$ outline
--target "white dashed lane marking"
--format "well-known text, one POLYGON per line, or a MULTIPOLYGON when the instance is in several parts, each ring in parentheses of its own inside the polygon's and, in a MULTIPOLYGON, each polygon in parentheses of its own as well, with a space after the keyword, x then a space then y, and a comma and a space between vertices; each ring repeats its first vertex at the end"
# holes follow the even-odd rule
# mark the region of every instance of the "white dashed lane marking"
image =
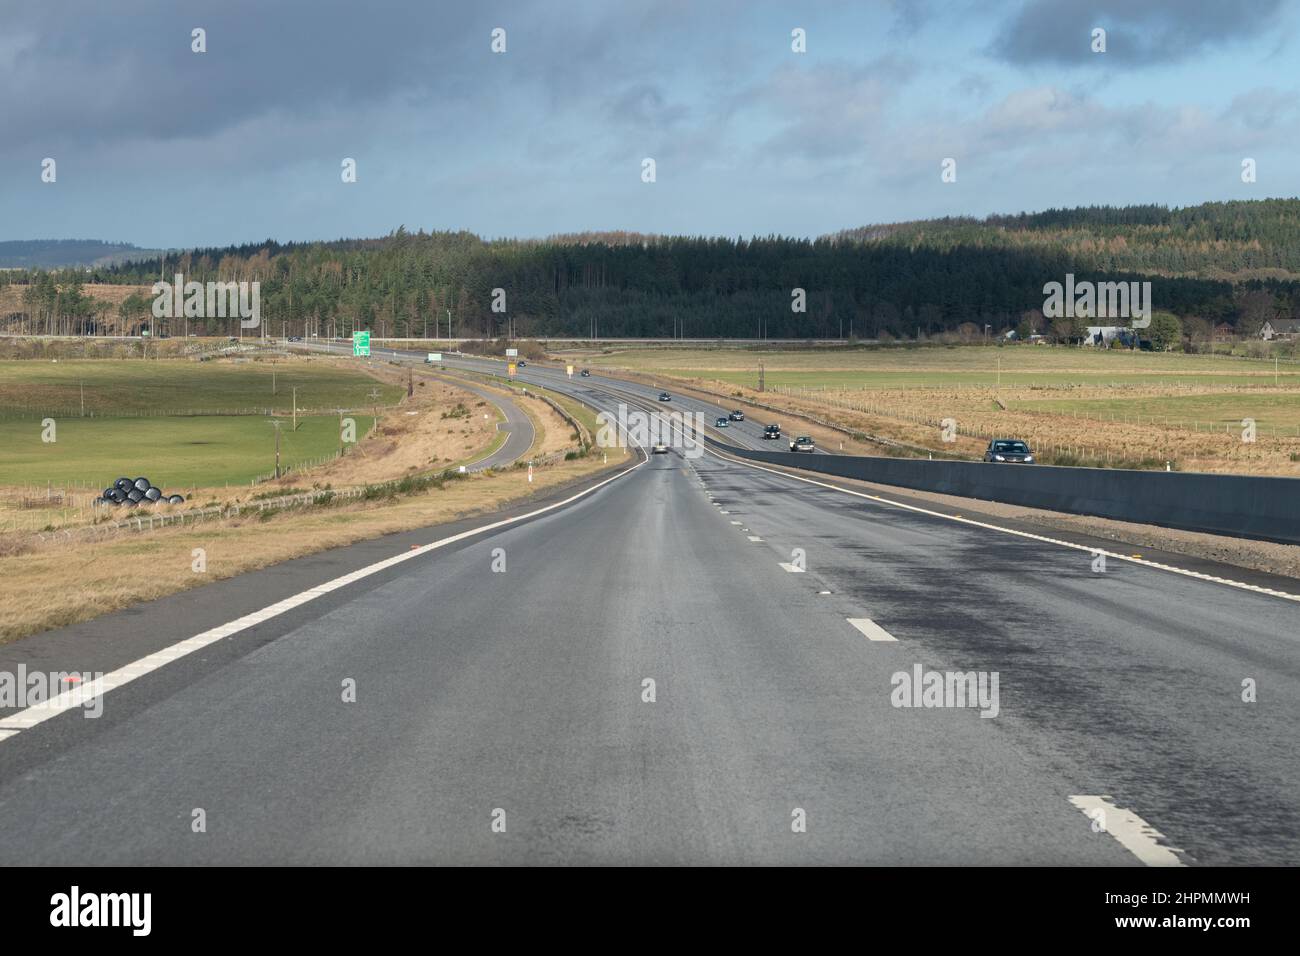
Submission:
POLYGON ((1094 826, 1100 826, 1143 863, 1148 866, 1167 867, 1182 867, 1187 865, 1184 859, 1184 851, 1164 845, 1165 836, 1130 810, 1117 807, 1109 795, 1077 795, 1069 797, 1069 801, 1092 821, 1094 826))
POLYGON ((871 641, 878 642, 897 642, 897 638, 868 618, 858 618, 856 619, 847 619, 848 623, 858 630, 871 641))
POLYGON ((1138 555, 1124 554, 1006 527, 957 515, 952 515, 827 483, 722 455, 709 448, 709 453, 722 460, 789 479, 813 485, 856 497, 869 500, 891 507, 1045 543, 1131 563, 1164 571, 1186 577, 1215 583, 1242 590, 1300 603, 1300 595, 1190 570, 1142 558, 1138 555))

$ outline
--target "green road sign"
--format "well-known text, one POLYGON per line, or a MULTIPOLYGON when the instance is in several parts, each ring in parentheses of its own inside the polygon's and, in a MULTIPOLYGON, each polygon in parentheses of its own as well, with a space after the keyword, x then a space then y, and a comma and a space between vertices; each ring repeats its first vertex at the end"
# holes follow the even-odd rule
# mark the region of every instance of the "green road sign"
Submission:
POLYGON ((352 336, 353 344, 353 352, 354 356, 365 357, 370 357, 370 331, 354 331, 352 336))

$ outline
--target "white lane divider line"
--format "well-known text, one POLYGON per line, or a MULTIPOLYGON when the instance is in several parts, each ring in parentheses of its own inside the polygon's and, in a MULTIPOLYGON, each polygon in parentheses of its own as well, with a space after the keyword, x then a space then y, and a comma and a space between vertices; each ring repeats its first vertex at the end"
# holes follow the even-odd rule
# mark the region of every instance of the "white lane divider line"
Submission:
POLYGON ((748 540, 752 542, 762 542, 763 540, 761 537, 753 535, 748 535, 748 540))
POLYGON ((784 571, 791 573, 804 573, 806 569, 787 562, 780 562, 779 565, 784 571))
POLYGON ((640 462, 598 483, 563 500, 530 512, 464 531, 364 567, 306 590, 232 621, 178 642, 130 663, 97 679, 67 690, 0 720, 0 742, 71 709, 85 706, 87 702, 224 638, 281 615, 295 608, 348 585, 450 544, 556 510, 582 498, 636 470, 649 460, 647 455, 640 462))
POLYGON ((742 525, 742 522, 737 520, 732 520, 730 523, 731 525, 738 526, 742 525))
MULTIPOLYGON (((1300 595, 1194 571, 1126 554, 1080 544, 960 516, 953 515, 896 501, 877 495, 861 492, 767 467, 745 460, 724 456, 711 449, 705 449, 721 460, 879 503, 887 506, 1015 536, 1105 557, 1239 589, 1300 603, 1300 595)), ((906 493, 907 488, 900 488, 900 493, 906 493)))
POLYGON ((871 641, 876 642, 897 642, 897 638, 868 618, 847 619, 848 623, 854 627, 871 641))
POLYGON ((1161 842, 1167 840, 1162 834, 1131 810, 1117 807, 1110 795, 1074 795, 1067 799, 1093 822, 1094 827, 1099 827, 1112 836, 1143 863, 1148 866, 1165 867, 1186 867, 1184 851, 1168 846, 1161 842))

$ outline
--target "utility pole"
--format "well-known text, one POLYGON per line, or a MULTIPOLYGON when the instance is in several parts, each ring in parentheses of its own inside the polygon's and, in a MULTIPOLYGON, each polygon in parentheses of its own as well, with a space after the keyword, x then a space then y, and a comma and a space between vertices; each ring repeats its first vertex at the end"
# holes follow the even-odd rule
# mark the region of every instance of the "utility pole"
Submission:
POLYGON ((408 397, 413 396, 413 374, 412 370, 408 367, 408 397))
POLYGON ((765 371, 763 363, 760 362, 759 370, 758 391, 761 393, 765 391, 765 371))
POLYGON ((275 469, 274 473, 277 480, 281 475, 280 464, 280 427, 282 423, 279 419, 273 419, 269 422, 274 426, 275 432, 275 469))
POLYGON ((376 431, 378 431, 380 419, 379 416, 377 401, 380 394, 376 386, 370 394, 373 404, 375 427, 376 431))
POLYGON ((293 431, 296 432, 296 392, 297 388, 296 385, 293 389, 293 431))

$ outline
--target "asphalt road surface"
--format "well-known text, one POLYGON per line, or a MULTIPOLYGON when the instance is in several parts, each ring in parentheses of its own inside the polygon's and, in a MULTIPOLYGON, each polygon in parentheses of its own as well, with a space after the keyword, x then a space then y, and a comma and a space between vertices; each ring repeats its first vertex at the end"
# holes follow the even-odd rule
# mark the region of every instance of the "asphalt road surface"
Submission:
POLYGON ((535 431, 531 420, 521 408, 508 398, 456 377, 455 384, 489 402, 500 410, 505 420, 498 424, 498 431, 508 433, 501 447, 479 460, 467 466, 466 470, 471 472, 507 466, 524 458, 532 447, 535 431))
MULTIPOLYGON (((107 694, 97 721, 70 711, 0 740, 0 864, 189 863, 480 863, 1293 864, 1300 860, 1300 763, 1293 740, 1300 718, 1300 607, 1277 597, 1120 561, 1099 572, 1086 553, 884 504, 707 455, 692 459, 662 454, 563 507, 431 550, 226 637, 107 694), (898 706, 917 669, 998 677, 981 706, 898 706), (1243 681, 1256 687, 1256 702, 1243 701, 1243 681)), ((185 616, 197 601, 208 625, 219 610, 201 589, 3 648, 0 662, 69 666, 113 653, 102 638, 115 633, 187 637, 201 628, 185 616)), ((366 543, 210 586, 271 601, 450 532, 438 529, 366 543)))

